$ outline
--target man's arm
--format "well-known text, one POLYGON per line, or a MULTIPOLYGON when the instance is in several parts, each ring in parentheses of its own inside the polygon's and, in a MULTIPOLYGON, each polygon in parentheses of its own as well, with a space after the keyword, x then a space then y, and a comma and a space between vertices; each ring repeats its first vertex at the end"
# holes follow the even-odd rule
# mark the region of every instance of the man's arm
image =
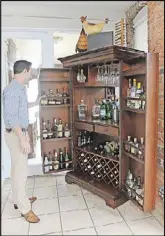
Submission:
POLYGON ((40 97, 37 97, 36 101, 34 102, 28 103, 28 108, 31 108, 35 106, 39 105, 40 101, 44 96, 45 98, 45 95, 44 95, 40 97))

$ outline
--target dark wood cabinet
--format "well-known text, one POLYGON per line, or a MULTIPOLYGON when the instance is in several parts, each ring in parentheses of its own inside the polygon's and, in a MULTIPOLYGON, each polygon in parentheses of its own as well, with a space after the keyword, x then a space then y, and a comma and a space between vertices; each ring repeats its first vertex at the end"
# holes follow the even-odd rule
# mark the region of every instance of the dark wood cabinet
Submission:
POLYGON ((66 84, 70 90, 70 104, 64 106, 40 107, 40 115, 46 119, 51 119, 56 116, 64 120, 69 122, 71 130, 71 138, 68 140, 41 140, 42 154, 50 149, 60 147, 67 145, 72 156, 72 164, 71 171, 67 172, 66 177, 66 182, 70 184, 75 183, 103 198, 110 207, 115 208, 130 199, 145 212, 153 210, 155 205, 156 187, 156 157, 157 135, 158 72, 158 54, 148 53, 128 48, 116 46, 110 46, 58 59, 63 63, 64 69, 42 69, 40 75, 40 90, 46 90, 50 88, 54 90, 59 82, 59 86, 66 84), (108 89, 115 91, 114 96, 119 96, 119 123, 115 123, 110 120, 106 121, 92 120, 92 107, 96 98, 109 98, 108 89), (111 64, 115 64, 119 69, 119 80, 117 85, 111 85, 97 81, 98 67, 111 64), (119 153, 118 158, 110 155, 106 155, 95 152, 93 148, 100 144, 99 143, 113 140, 119 142, 119 153), (144 149, 144 158, 142 159, 132 153, 127 151, 125 147, 128 136, 135 138, 139 141, 143 136, 145 144, 138 147, 144 149), (145 93, 145 98, 128 98, 127 93, 129 83, 129 79, 135 79, 144 87, 145 93), (129 170, 135 178, 140 178, 143 188, 143 197, 131 188, 132 197, 128 194, 129 190, 129 186, 127 186, 127 179, 129 170), (93 136, 93 144, 85 147, 78 146, 78 136, 80 131, 85 131, 92 132, 93 136), (78 106, 82 99, 87 106, 88 110, 86 118, 80 120, 78 117, 78 106), (82 67, 87 80, 83 83, 77 82, 77 74, 80 67, 82 67), (144 104, 143 109, 128 106, 130 99, 132 103, 138 99, 139 104, 144 104), (141 205, 137 199, 142 199, 141 205), (119 94, 117 95, 117 87, 119 94))

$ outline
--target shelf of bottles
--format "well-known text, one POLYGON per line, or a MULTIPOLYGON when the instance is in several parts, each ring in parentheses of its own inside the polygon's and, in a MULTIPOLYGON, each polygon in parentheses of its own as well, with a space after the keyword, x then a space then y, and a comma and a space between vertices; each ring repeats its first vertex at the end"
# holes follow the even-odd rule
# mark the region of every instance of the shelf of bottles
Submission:
POLYGON ((45 174, 54 172, 61 171, 70 170, 72 167, 72 159, 70 154, 69 153, 67 148, 65 147, 63 151, 60 147, 58 153, 57 150, 49 151, 48 153, 44 153, 43 160, 43 166, 44 172, 45 174))
POLYGON ((126 180, 124 183, 125 188, 123 189, 126 194, 130 200, 131 200, 142 209, 143 209, 144 199, 144 185, 142 180, 140 176, 136 177, 133 174, 129 168, 127 175, 126 180))
POLYGON ((49 93, 47 95, 44 90, 43 92, 42 90, 41 95, 42 96, 44 97, 41 100, 41 106, 44 107, 54 106, 57 107, 69 106, 70 104, 70 97, 68 92, 63 88, 63 91, 59 90, 57 87, 56 92, 55 94, 52 89, 49 89, 49 93))
POLYGON ((141 85, 141 82, 137 82, 137 80, 135 79, 133 79, 133 83, 132 84, 132 79, 129 79, 129 83, 127 91, 127 97, 125 98, 126 102, 126 105, 123 110, 128 111, 130 111, 140 113, 145 113, 146 98, 145 89, 144 91, 144 86, 141 85))
POLYGON ((144 141, 144 137, 142 137, 140 138, 140 142, 136 139, 138 138, 134 138, 132 142, 131 137, 132 136, 128 136, 126 141, 123 142, 124 150, 124 154, 129 157, 139 162, 140 163, 144 164, 145 148, 144 141))
POLYGON ((52 122, 49 120, 45 121, 43 118, 42 123, 42 140, 43 142, 59 140, 64 141, 62 140, 67 140, 71 139, 71 131, 69 127, 68 123, 63 124, 64 122, 60 119, 54 118, 52 122))

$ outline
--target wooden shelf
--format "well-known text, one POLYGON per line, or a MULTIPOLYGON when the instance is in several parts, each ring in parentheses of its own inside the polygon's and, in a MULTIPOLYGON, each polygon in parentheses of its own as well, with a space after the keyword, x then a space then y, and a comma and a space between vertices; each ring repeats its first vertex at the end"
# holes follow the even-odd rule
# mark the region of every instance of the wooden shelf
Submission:
POLYGON ((136 157, 129 153, 125 151, 123 151, 123 154, 133 159, 142 164, 144 164, 144 160, 142 160, 136 157))
POLYGON ((99 85, 86 85, 82 83, 83 84, 78 85, 74 85, 74 88, 113 88, 118 87, 120 86, 108 85, 103 85, 105 84, 99 85))
POLYGON ((63 78, 58 78, 60 79, 56 78, 47 78, 49 79, 45 78, 40 78, 40 82, 50 82, 63 83, 68 83, 69 81, 69 79, 63 78))
POLYGON ((112 156, 111 155, 103 156, 97 153, 93 152, 92 151, 91 149, 93 148, 89 146, 87 147, 79 147, 75 146, 74 148, 83 152, 85 152, 90 154, 104 159, 113 161, 119 163, 119 158, 118 160, 112 156))
POLYGON ((71 140, 71 137, 66 138, 68 137, 66 137, 62 137, 64 138, 59 138, 45 139, 40 140, 43 142, 51 142, 60 141, 64 141, 71 140))
POLYGON ((113 120, 104 120, 106 121, 102 120, 92 120, 91 118, 83 119, 78 119, 78 118, 74 121, 78 122, 82 122, 92 124, 96 124, 102 126, 107 126, 105 127, 109 126, 112 127, 119 128, 119 124, 116 124, 111 121, 113 120))
POLYGON ((70 104, 65 104, 61 105, 40 105, 40 107, 45 108, 49 108, 54 107, 58 108, 65 107, 70 107, 70 104))
POLYGON ((127 100, 133 100, 142 101, 146 101, 146 99, 144 98, 136 98, 128 97, 124 99, 127 100))
POLYGON ((123 76, 126 77, 136 76, 145 75, 146 73, 146 72, 145 68, 137 68, 133 69, 127 70, 123 72, 123 76))
POLYGON ((133 109, 126 107, 125 108, 124 106, 123 111, 136 113, 143 114, 145 114, 145 110, 139 110, 141 109, 137 110, 139 109, 133 109))

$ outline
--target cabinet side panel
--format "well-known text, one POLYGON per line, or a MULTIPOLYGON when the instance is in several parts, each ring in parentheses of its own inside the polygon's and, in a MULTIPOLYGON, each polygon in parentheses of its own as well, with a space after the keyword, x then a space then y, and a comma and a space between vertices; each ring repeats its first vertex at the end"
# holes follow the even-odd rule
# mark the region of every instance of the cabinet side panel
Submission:
POLYGON ((148 53, 147 56, 146 67, 147 65, 146 86, 147 89, 146 94, 146 99, 147 103, 146 110, 146 122, 145 143, 145 183, 144 204, 144 211, 150 211, 155 208, 156 186, 156 161, 157 139, 157 133, 158 111, 158 82, 159 68, 158 64, 159 62, 158 58, 158 54, 148 53))

